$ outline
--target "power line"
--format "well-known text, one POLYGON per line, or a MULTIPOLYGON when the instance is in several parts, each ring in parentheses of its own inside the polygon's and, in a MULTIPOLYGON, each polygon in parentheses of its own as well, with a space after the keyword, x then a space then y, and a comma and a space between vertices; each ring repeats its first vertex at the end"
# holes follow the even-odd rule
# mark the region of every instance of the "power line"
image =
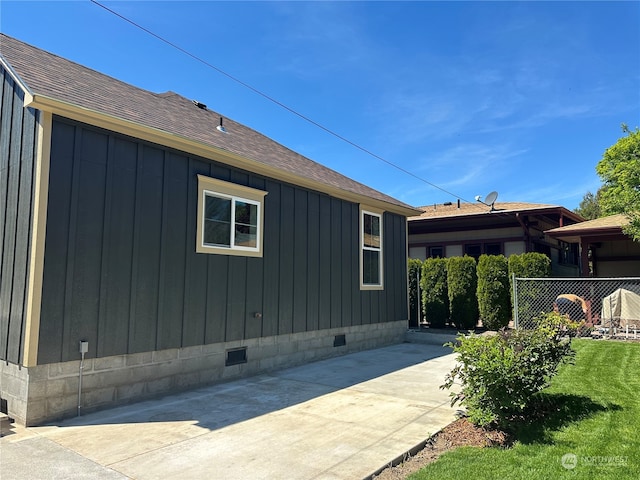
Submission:
POLYGON ((476 206, 476 204, 425 179, 354 142, 303 114, 247 83, 172 42, 130 19, 104 5, 96 0, 90 0, 91 2, 153 37, 230 79, 289 112, 298 117, 357 149, 414 178, 455 198, 476 206))

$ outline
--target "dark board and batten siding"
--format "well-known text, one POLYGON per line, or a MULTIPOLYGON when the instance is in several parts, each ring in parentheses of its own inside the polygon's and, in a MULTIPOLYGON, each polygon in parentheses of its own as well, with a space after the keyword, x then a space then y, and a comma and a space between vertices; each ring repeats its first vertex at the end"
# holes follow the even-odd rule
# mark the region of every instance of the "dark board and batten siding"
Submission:
POLYGON ((105 356, 181 347, 404 319, 407 315, 405 257, 406 230, 404 217, 385 213, 385 291, 363 291, 359 290, 358 205, 316 192, 102 130, 54 117, 52 136, 49 197, 38 364, 78 359, 78 341, 89 340, 89 356, 105 356), (262 258, 201 254, 195 252, 198 173, 266 191, 264 210, 264 249, 262 258))
POLYGON ((0 117, 0 359, 16 364, 21 364, 24 347, 24 339, 26 320, 26 305, 29 265, 29 254, 32 225, 33 181, 37 136, 37 111, 24 108, 24 93, 1 66, 0 71, 2 75, 0 117))

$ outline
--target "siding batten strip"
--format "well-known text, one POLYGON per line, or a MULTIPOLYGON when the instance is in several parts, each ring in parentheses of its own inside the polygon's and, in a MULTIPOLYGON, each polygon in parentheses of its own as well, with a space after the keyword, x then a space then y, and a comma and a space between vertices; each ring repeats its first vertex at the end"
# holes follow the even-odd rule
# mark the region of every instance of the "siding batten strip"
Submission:
POLYGON ((103 218, 102 237, 99 284, 98 315, 96 320, 97 344, 95 345, 96 357, 105 356, 106 344, 101 332, 106 331, 105 325, 108 324, 107 319, 107 297, 108 267, 110 259, 110 244, 107 240, 110 233, 110 225, 112 212, 113 170, 112 163, 113 165, 115 154, 115 141, 113 136, 108 136, 105 175, 105 189, 104 208, 102 214, 103 218))
POLYGON ((135 347, 134 343, 135 337, 137 294, 139 264, 137 260, 140 247, 140 238, 141 196, 140 194, 143 175, 143 163, 142 159, 144 152, 143 145, 139 142, 136 153, 135 176, 134 202, 132 237, 132 245, 130 261, 131 262, 130 279, 131 290, 129 307, 128 324, 127 348, 126 352, 131 353, 135 351, 135 347))
POLYGON ((169 177, 169 165, 168 152, 163 150, 161 155, 163 163, 162 170, 162 203, 160 219, 160 237, 158 262, 159 266, 159 270, 156 287, 158 293, 157 300, 156 323, 157 327, 156 332, 156 338, 154 350, 161 350, 166 348, 163 336, 167 330, 165 322, 166 320, 166 315, 164 307, 165 301, 165 286, 166 280, 165 275, 167 267, 167 260, 165 256, 167 248, 167 243, 168 215, 167 211, 168 207, 169 177))

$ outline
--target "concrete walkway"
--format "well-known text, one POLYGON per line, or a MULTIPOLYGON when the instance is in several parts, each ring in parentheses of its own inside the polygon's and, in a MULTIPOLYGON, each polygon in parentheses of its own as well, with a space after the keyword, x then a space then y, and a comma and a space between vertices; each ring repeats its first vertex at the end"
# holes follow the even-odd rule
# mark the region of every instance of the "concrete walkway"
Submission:
POLYGON ((438 338, 436 343, 406 343, 325 360, 306 365, 86 415, 50 426, 4 429, 0 443, 0 476, 2 480, 21 479, 206 479, 364 479, 415 447, 454 420, 455 409, 450 408, 448 392, 439 389, 445 375, 455 364, 454 356, 438 338))

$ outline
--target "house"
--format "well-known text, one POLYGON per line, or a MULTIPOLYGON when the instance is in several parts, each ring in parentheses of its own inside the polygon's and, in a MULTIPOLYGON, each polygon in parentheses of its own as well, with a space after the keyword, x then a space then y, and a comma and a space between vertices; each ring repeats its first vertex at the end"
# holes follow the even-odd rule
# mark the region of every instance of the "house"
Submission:
POLYGON ((0 394, 2 410, 21 424, 32 425, 102 407, 400 341, 406 329, 408 314, 406 217, 418 213, 414 208, 350 179, 283 146, 253 130, 173 92, 155 93, 137 88, 2 34, 0 38, 2 89, 0 115, 0 394))
POLYGON ((556 227, 576 224, 584 220, 581 216, 563 207, 555 205, 514 202, 497 202, 490 205, 457 201, 420 207, 422 214, 408 218, 409 254, 410 258, 423 259, 433 257, 447 257, 468 255, 477 259, 481 254, 497 255, 502 254, 506 256, 530 252, 539 252, 548 255, 552 261, 552 273, 557 276, 577 276, 579 271, 579 259, 578 250, 575 245, 546 235, 545 231, 556 227))
POLYGON ((617 214, 572 225, 568 225, 551 229, 545 232, 548 236, 562 242, 579 246, 581 254, 582 276, 587 277, 637 277, 640 271, 640 243, 634 241, 621 230, 628 222, 628 218, 623 214, 617 214))

